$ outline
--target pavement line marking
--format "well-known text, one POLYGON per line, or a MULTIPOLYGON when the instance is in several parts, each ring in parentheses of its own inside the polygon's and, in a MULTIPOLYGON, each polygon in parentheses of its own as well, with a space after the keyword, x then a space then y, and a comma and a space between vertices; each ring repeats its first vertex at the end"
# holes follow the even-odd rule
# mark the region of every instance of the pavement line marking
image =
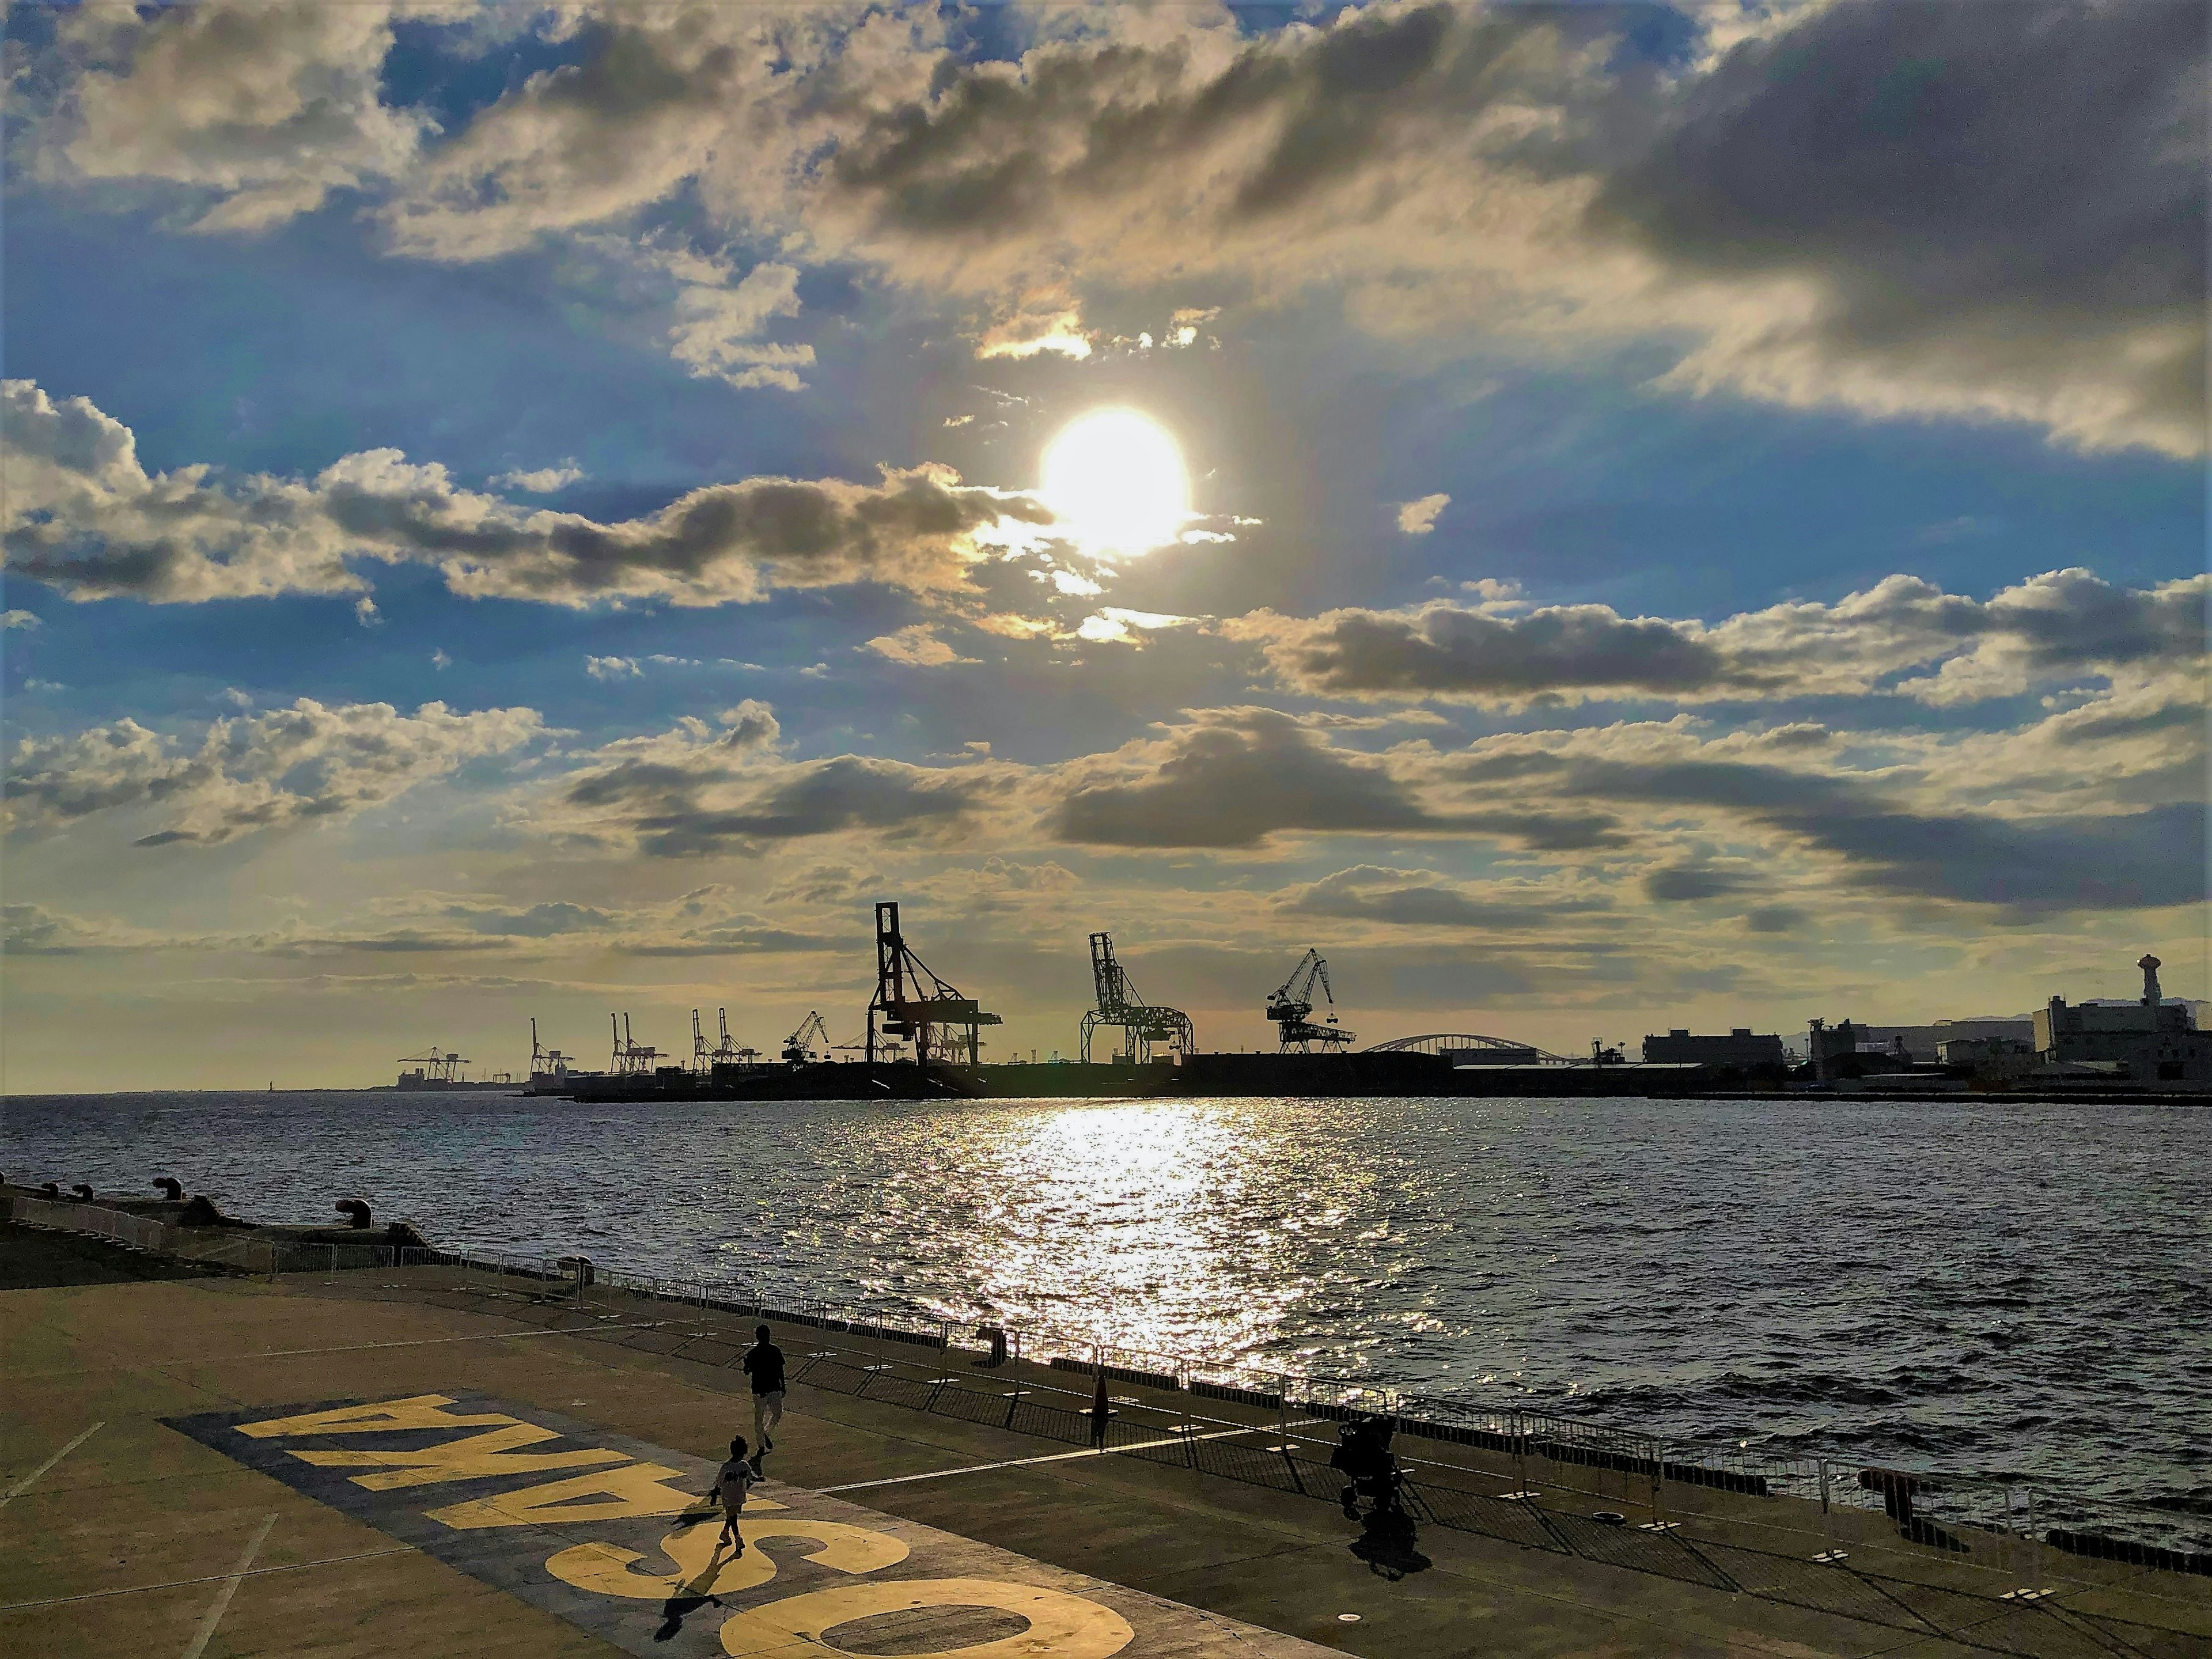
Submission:
POLYGON ((17 1481, 0 1496, 0 1508, 4 1508, 6 1504, 28 1488, 105 1425, 103 1420, 95 1422, 64 1445, 37 1468, 17 1481))
POLYGON ((182 1659, 200 1659, 210 1639, 252 1564, 279 1517, 275 1511, 267 1516, 242 1554, 231 1575, 225 1578, 213 1601, 210 1606, 182 1659))
MULTIPOLYGON (((64 1596, 0 1604, 0 1612, 17 1611, 201 1584, 223 1582, 232 1575, 216 1575, 119 1588, 64 1596)), ((241 1577, 262 1577, 402 1553, 415 1553, 410 1546, 399 1546, 368 1552, 252 1570, 241 1577)))
MULTIPOLYGON (((1032 1466, 1152 1449, 1165 1445, 1279 1431, 1275 1425, 1261 1425, 1188 1436, 1177 1435, 1103 1449, 1091 1448, 852 1483, 815 1489, 823 1496, 971 1474, 1032 1466)), ((1323 1419, 1301 1419, 1290 1426, 1307 1426, 1323 1419)))

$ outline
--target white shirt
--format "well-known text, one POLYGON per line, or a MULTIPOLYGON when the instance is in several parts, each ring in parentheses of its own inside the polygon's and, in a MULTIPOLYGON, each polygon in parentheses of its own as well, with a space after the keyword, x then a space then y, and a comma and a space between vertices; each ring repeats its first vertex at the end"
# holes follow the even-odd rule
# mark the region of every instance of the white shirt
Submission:
POLYGON ((732 1458, 720 1468, 714 1483, 714 1493, 726 1510, 734 1511, 743 1509, 750 1486, 759 1480, 749 1463, 741 1459, 732 1458))

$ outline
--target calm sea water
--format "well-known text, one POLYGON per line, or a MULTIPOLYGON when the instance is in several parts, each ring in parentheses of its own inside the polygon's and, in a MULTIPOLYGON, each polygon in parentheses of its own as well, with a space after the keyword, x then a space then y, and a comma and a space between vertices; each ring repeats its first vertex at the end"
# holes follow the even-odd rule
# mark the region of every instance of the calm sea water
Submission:
POLYGON ((591 1254, 605 1264, 953 1317, 1051 1321, 1141 1346, 1587 1414, 1709 1447, 1737 1443, 2014 1475, 2147 1515, 2137 1533, 2212 1547, 2212 1110, 2203 1105, 1450 1100, 599 1105, 495 1097, 332 1093, 18 1097, 0 1109, 0 1168, 11 1178, 135 1189, 167 1173, 254 1219, 329 1220, 333 1199, 358 1194, 445 1244, 591 1254))

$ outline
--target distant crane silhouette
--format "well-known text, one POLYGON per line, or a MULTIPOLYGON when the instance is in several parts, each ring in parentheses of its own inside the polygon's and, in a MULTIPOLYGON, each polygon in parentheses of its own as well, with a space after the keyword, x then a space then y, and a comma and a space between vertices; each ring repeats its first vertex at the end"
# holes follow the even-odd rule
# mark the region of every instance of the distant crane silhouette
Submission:
POLYGON ((1310 1053, 1317 1043, 1325 1052, 1345 1048, 1356 1040, 1353 1032, 1339 1025, 1325 961, 1316 948, 1310 947, 1288 980, 1267 999, 1266 1017, 1278 1024, 1280 1052, 1310 1053), (1314 1009, 1313 994, 1316 986, 1331 1008, 1322 1024, 1310 1019, 1314 1009))

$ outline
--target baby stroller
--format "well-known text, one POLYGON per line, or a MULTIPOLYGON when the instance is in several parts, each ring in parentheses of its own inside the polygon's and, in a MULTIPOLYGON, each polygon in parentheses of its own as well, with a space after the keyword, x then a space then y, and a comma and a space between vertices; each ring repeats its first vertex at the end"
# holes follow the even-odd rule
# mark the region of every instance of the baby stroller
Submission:
POLYGON ((1410 1547, 1415 1533, 1415 1522, 1404 1500, 1404 1476, 1389 1446, 1394 1432, 1387 1419, 1371 1418, 1347 1422, 1341 1428, 1328 1465, 1349 1478, 1340 1501, 1346 1518, 1361 1522, 1364 1538, 1410 1547), (1369 1506, 1363 1516, 1359 1504, 1363 1498, 1369 1506))

